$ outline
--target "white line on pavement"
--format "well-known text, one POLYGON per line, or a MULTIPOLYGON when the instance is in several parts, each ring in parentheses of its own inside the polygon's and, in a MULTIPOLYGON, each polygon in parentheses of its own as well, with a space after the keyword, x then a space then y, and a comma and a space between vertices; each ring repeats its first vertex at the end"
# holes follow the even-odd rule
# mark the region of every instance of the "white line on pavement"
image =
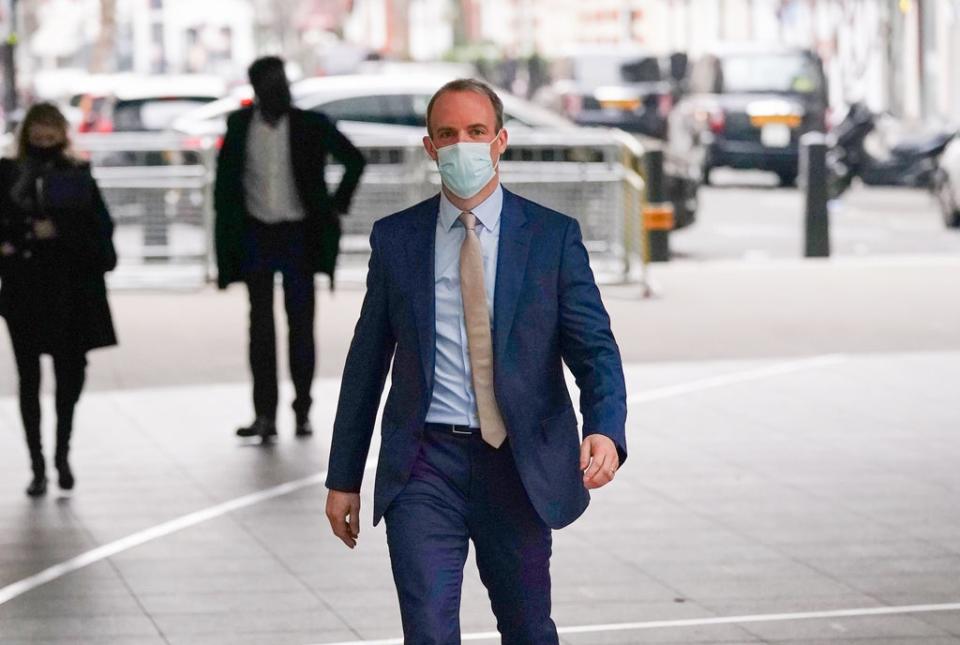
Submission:
POLYGON ((780 363, 770 366, 724 374, 670 386, 660 387, 631 395, 628 399, 628 404, 641 403, 659 400, 681 395, 793 373, 806 370, 832 366, 843 362, 847 359, 842 355, 826 355, 812 358, 780 363))
MULTIPOLYGON (((98 547, 0 589, 0 605, 54 580, 93 564, 146 543, 249 506, 294 492, 304 488, 322 483, 326 476, 324 472, 230 500, 226 502, 182 516, 98 547)), ((628 403, 648 402, 725 386, 767 378, 840 363, 846 358, 840 355, 828 355, 814 358, 781 363, 767 367, 721 375, 672 386, 663 387, 636 394, 628 398, 628 403)), ((376 462, 372 460, 365 465, 369 468, 376 462)), ((390 644, 396 641, 383 641, 390 644)))
POLYGON ((133 534, 93 549, 0 589, 0 605, 47 583, 90 565, 146 543, 249 506, 271 499, 286 495, 304 488, 322 483, 326 476, 326 471, 230 500, 226 502, 179 517, 164 523, 133 534))
MULTIPOLYGON (((940 612, 960 611, 960 603, 913 605, 824 611, 753 615, 639 622, 560 627, 557 632, 561 635, 639 630, 772 622, 819 619, 846 618, 940 612)), ((403 637, 377 640, 346 641, 316 645, 403 645, 403 637)), ((462 635, 461 641, 473 641, 499 639, 500 635, 496 632, 482 632, 462 635)))

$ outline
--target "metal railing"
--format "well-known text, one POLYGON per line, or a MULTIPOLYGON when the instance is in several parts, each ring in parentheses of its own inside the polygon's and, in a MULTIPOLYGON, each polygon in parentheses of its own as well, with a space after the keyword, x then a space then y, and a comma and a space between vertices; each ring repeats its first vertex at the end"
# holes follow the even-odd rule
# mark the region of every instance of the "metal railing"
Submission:
POLYGON ((138 134, 116 134, 78 135, 73 142, 77 152, 90 160, 95 177, 115 223, 115 241, 120 263, 116 273, 122 280, 166 286, 172 283, 203 282, 210 278, 213 211, 212 187, 215 169, 216 140, 212 138, 201 139, 171 135, 138 134))
MULTIPOLYGON (((95 176, 116 223, 116 243, 121 263, 116 276, 124 282, 164 284, 165 280, 202 282, 216 275, 212 254, 213 182, 215 175, 216 139, 161 135, 109 135, 80 135, 74 143, 77 150, 91 159, 95 176)), ((644 151, 632 138, 621 138, 606 131, 573 130, 562 133, 518 130, 512 133, 509 147, 500 164, 504 185, 518 194, 578 219, 594 269, 608 281, 628 279, 639 252, 639 223, 644 185, 637 161, 644 151)), ((436 194, 441 183, 435 166, 424 153, 419 129, 368 127, 354 128, 342 123, 342 128, 369 161, 348 216, 343 218, 342 268, 362 270, 369 250, 368 237, 375 220, 436 194)), ((334 186, 342 175, 342 167, 330 164, 325 179, 334 186)))

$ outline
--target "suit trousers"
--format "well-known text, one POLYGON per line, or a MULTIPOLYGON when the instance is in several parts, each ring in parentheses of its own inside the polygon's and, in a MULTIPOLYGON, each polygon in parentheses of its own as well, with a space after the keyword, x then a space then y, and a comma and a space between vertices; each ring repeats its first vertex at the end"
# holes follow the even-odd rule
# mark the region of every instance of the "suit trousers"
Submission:
POLYGON ((488 593, 504 645, 557 645, 558 637, 551 611, 549 562, 552 550, 551 531, 538 516, 524 490, 512 456, 509 440, 496 450, 483 441, 478 433, 465 436, 429 429, 424 434, 420 451, 408 482, 384 513, 388 544, 399 601, 406 645, 451 645, 460 643, 459 611, 464 567, 471 539, 475 545, 478 570, 488 593))
POLYGON ((263 224, 251 218, 248 222, 243 273, 248 290, 250 306, 249 327, 249 359, 253 380, 253 397, 256 416, 275 420, 278 404, 278 384, 274 306, 275 274, 281 274, 288 329, 288 350, 290 370, 295 392, 293 407, 298 422, 307 422, 312 401, 310 392, 315 370, 315 342, 314 337, 315 291, 314 277, 307 258, 304 223, 290 222, 275 224, 263 224))

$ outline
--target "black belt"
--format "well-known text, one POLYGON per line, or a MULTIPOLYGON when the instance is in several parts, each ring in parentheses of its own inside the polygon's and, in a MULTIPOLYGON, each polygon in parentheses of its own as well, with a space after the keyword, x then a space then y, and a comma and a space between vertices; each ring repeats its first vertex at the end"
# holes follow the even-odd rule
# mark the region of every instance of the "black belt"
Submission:
POLYGON ((468 436, 479 435, 481 429, 463 425, 430 423, 425 423, 425 429, 429 431, 440 432, 448 434, 452 434, 458 436, 468 436))

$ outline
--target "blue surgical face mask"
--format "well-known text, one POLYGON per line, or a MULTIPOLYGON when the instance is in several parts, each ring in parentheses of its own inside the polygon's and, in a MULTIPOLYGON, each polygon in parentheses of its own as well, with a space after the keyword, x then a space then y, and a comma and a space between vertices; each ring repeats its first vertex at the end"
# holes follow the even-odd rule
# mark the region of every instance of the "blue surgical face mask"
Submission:
POLYGON ((460 142, 437 149, 438 157, 437 162, 443 184, 455 195, 463 199, 469 199, 481 191, 494 176, 496 171, 491 158, 490 146, 499 138, 499 132, 491 142, 460 142))

